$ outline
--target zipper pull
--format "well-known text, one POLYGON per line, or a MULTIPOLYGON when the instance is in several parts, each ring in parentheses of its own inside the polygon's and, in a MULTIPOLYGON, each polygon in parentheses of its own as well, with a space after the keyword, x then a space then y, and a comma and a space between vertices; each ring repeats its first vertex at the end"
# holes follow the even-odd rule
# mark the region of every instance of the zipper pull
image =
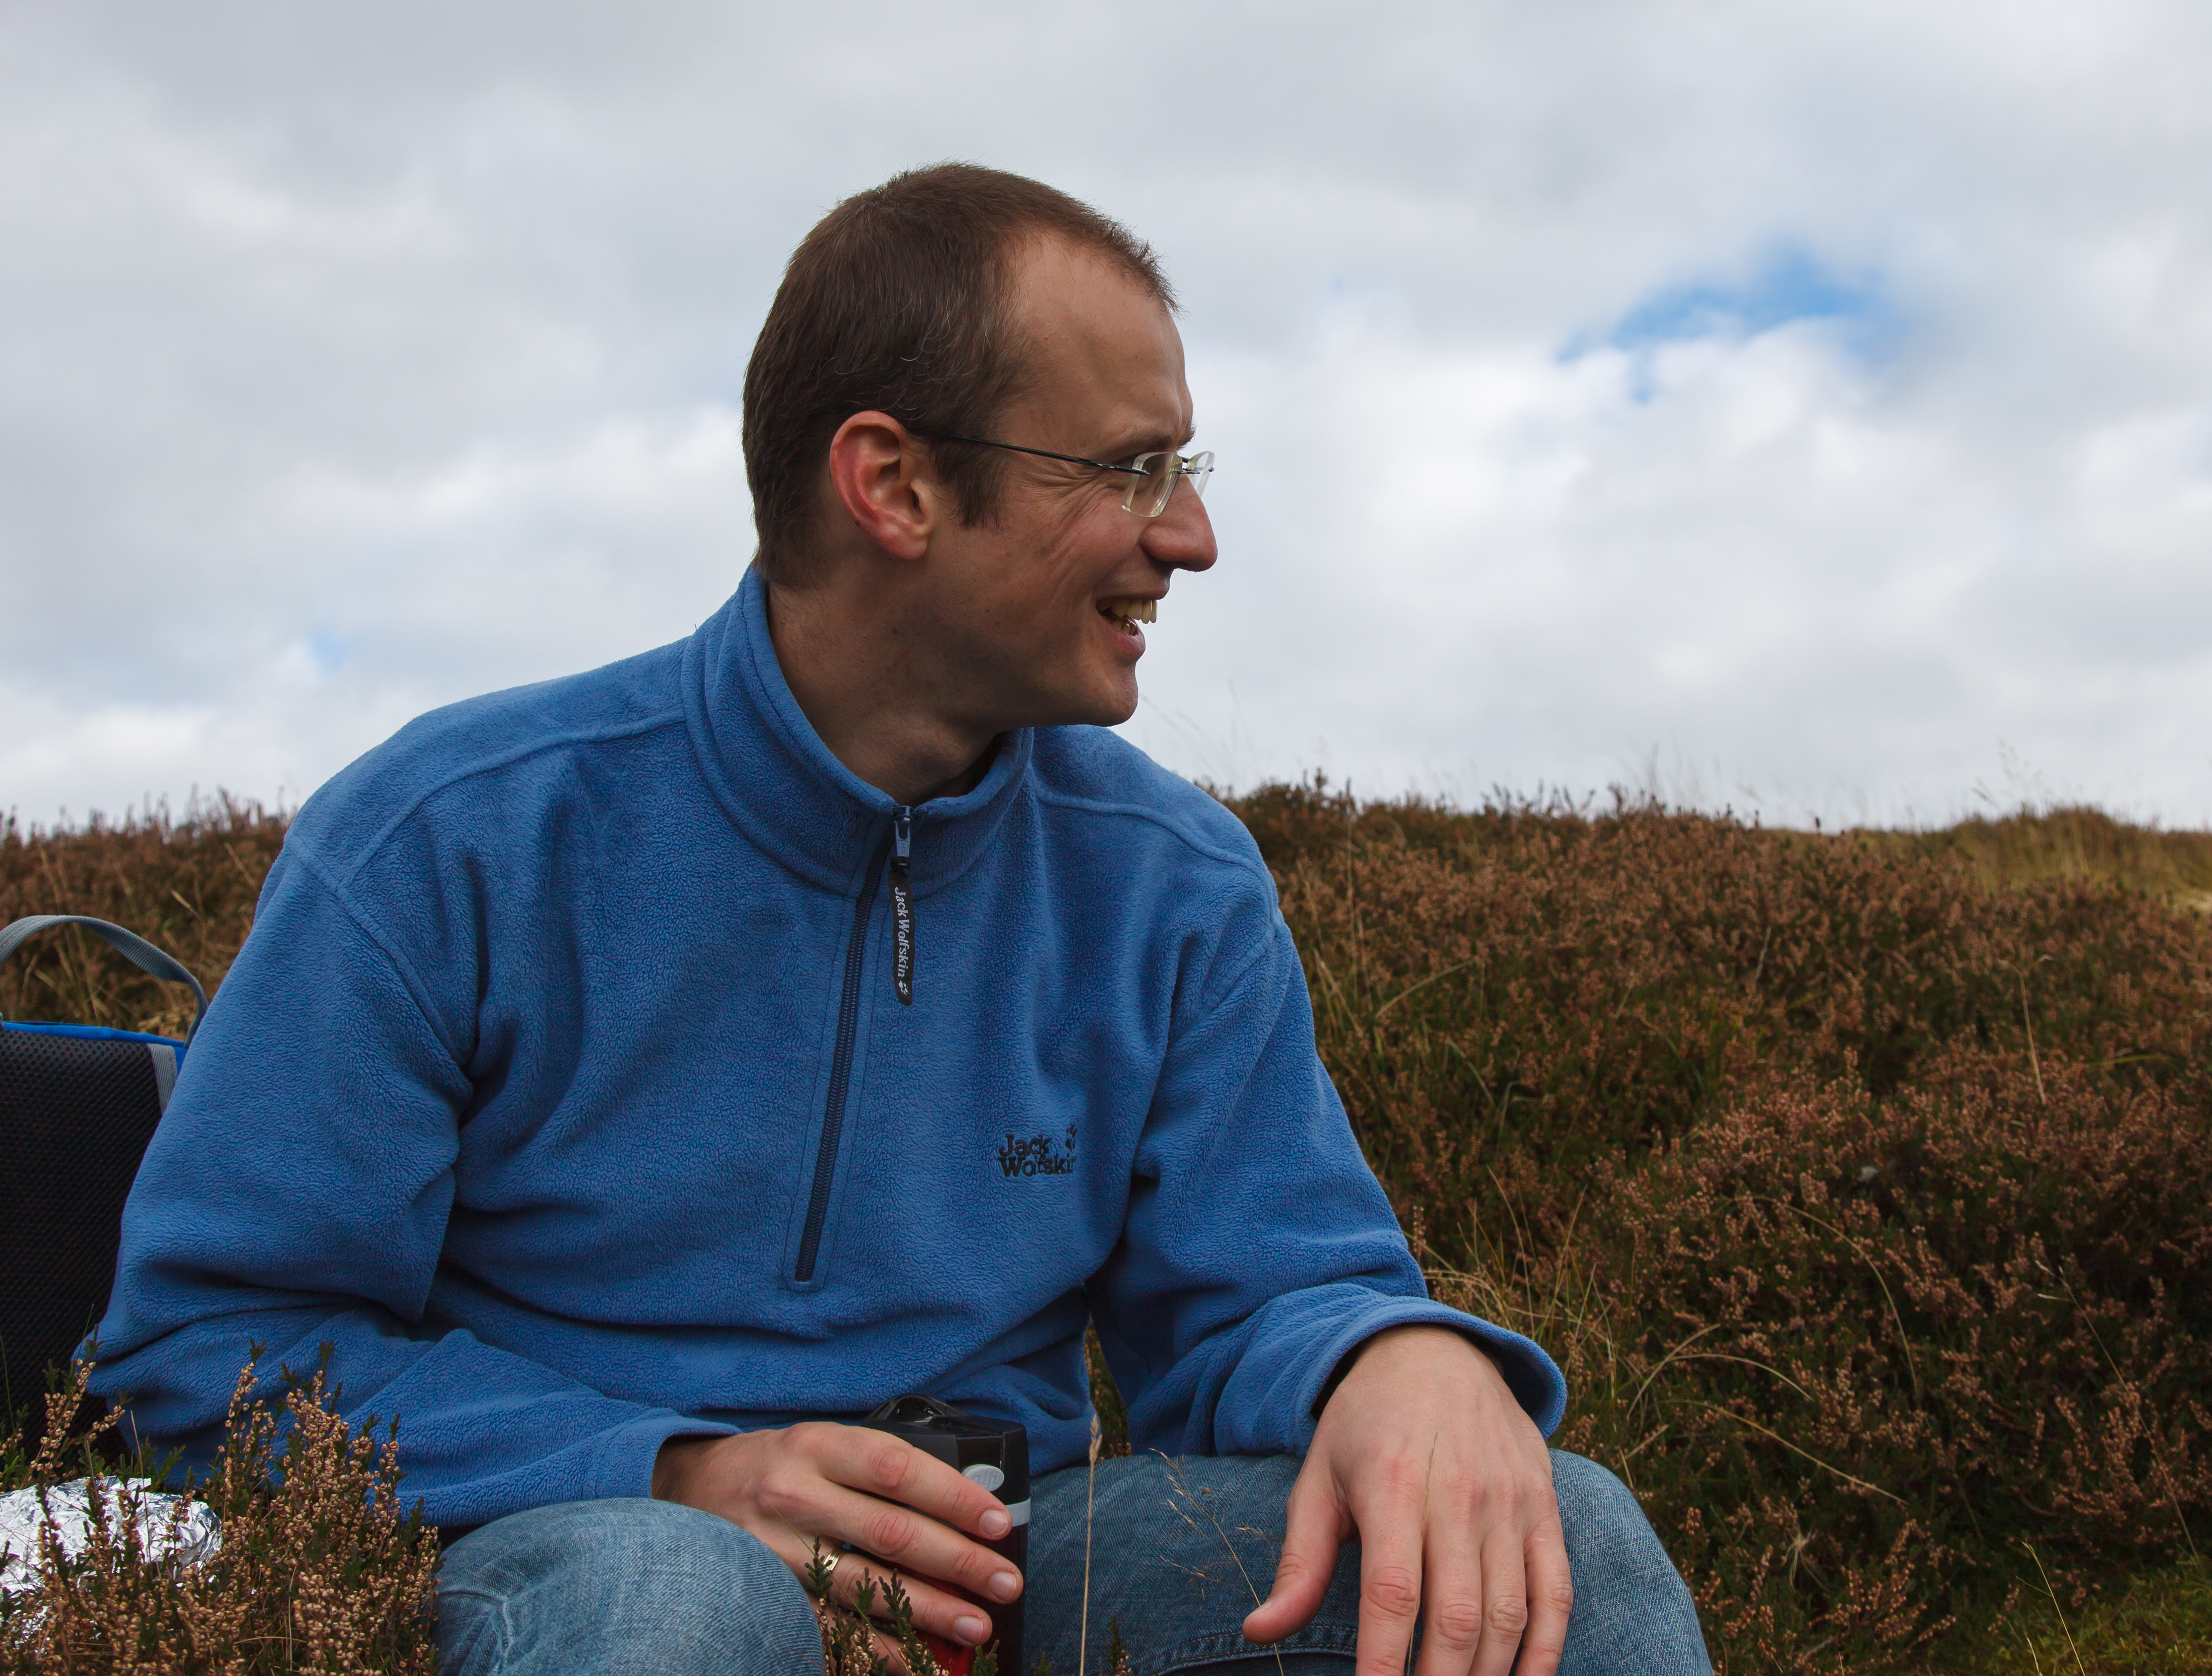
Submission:
POLYGON ((901 805, 894 811, 893 852, 890 865, 894 948, 893 973, 896 994, 902 1005, 912 1005, 914 985, 915 932, 910 886, 912 809, 901 805))

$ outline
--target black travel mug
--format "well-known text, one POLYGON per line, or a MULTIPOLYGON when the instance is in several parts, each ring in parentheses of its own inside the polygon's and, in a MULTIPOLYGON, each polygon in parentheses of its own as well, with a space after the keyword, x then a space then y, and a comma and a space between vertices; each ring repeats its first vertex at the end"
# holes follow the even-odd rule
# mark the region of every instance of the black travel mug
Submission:
MULTIPOLYGON (((1025 1575, 1027 1530, 1030 1508, 1029 1454, 1025 1430, 1021 1425, 984 1418, 922 1394, 908 1394, 886 1401, 857 1424, 895 1435, 957 1469, 1006 1504, 1012 1523, 1005 1537, 984 1544, 1025 1575)), ((983 1601, 994 1626, 999 1676, 1029 1676, 1024 1660, 1024 1599, 1007 1603, 983 1601)), ((969 1660, 956 1660, 958 1670, 947 1664, 952 1676, 964 1676, 969 1660)))

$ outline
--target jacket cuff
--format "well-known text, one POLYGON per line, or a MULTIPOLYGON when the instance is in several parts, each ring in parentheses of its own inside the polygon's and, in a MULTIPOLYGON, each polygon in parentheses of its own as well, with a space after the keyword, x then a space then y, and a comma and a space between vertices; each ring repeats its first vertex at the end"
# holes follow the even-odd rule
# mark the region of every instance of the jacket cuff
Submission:
POLYGON ((732 1436, 738 1428, 691 1418, 671 1411, 654 1411, 612 1430, 600 1439, 583 1498, 650 1498, 653 1471, 662 1443, 677 1436, 732 1436))
POLYGON ((1565 1416, 1567 1392, 1563 1373, 1542 1349, 1527 1338, 1471 1315, 1429 1301, 1407 1299, 1365 1313, 1329 1340, 1315 1362, 1301 1406, 1304 1443, 1310 1443, 1313 1425, 1350 1358, 1365 1342, 1386 1330, 1410 1325, 1435 1325, 1459 1331, 1489 1357, 1504 1378, 1512 1394, 1547 1439, 1555 1431, 1565 1416))

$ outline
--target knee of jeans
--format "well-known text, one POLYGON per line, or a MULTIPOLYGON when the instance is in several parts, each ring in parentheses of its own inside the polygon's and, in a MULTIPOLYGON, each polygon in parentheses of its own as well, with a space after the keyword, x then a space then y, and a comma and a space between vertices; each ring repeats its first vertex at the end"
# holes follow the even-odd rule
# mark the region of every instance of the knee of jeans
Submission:
POLYGON ((811 1609, 794 1576, 758 1538, 723 1519, 688 1507, 639 1498, 562 1503, 509 1516, 469 1535, 449 1551, 440 1574, 441 1643, 479 1643, 490 1635, 504 1643, 504 1661, 523 1668, 538 1667, 526 1649, 574 1649, 578 1670, 594 1667, 588 1648, 653 1648, 660 1669, 689 1670, 690 1652, 726 1655, 733 1645, 784 1649, 797 1658, 819 1657, 811 1609))
POLYGON ((1604 1588, 1609 1576, 1637 1581, 1662 1572, 1671 1576, 1674 1570, 1634 1493, 1613 1473, 1590 1459, 1554 1449, 1552 1453, 1554 1489, 1558 1497, 1572 1579, 1578 1595, 1604 1588))

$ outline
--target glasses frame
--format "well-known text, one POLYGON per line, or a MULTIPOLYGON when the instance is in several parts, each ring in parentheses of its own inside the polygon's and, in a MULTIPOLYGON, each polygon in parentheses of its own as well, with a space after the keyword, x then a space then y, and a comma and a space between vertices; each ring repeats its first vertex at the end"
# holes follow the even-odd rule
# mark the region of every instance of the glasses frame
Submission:
POLYGON ((1134 463, 1125 465, 988 440, 947 434, 915 433, 911 434, 927 440, 951 441, 1019 452, 1128 475, 1133 478, 1121 502, 1122 508, 1141 517, 1156 518, 1163 514, 1172 499, 1175 488, 1184 477, 1196 477, 1194 492, 1202 497, 1204 483, 1212 469, 1213 457, 1212 450, 1186 456, 1171 450, 1153 451, 1134 457, 1134 463), (1147 511, 1136 504, 1139 489, 1152 474, 1143 463, 1163 456, 1175 460, 1175 467, 1155 505, 1147 511))

